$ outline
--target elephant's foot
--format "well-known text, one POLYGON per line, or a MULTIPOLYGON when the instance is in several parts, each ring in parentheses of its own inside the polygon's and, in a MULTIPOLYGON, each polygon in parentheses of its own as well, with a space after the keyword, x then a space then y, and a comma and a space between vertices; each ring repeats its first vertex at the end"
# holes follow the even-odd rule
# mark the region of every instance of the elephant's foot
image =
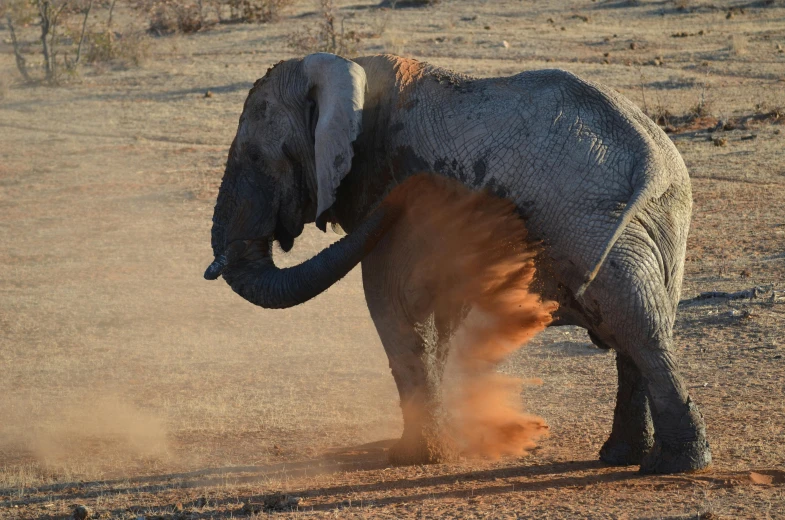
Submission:
POLYGON ((409 433, 405 432, 401 439, 391 447, 388 455, 390 463, 397 466, 444 463, 457 460, 459 455, 458 451, 452 439, 437 428, 424 428, 416 433, 409 433))
POLYGON ((622 439, 615 439, 612 435, 604 444, 600 451, 599 458, 602 462, 611 466, 621 466, 640 465, 645 456, 650 452, 653 446, 654 442, 653 438, 649 436, 644 437, 636 441, 630 441, 622 439))
POLYGON ((709 466, 711 462, 711 450, 706 438, 700 440, 673 444, 657 441, 651 451, 643 458, 640 468, 640 474, 668 474, 695 471, 703 469, 709 466))
POLYGON ((685 410, 679 417, 669 416, 655 418, 655 442, 653 447, 641 462, 640 472, 644 474, 666 474, 695 471, 703 469, 709 466, 712 458, 709 444, 706 437, 704 420, 696 405, 688 397, 685 410))

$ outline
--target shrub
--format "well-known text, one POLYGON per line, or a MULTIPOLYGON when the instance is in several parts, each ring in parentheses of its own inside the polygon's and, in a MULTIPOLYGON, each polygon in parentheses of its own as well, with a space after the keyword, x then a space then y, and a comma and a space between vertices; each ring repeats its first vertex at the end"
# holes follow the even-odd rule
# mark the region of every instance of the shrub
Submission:
POLYGON ((354 54, 361 40, 359 34, 353 30, 345 30, 345 16, 337 22, 332 0, 320 0, 320 19, 317 25, 292 35, 289 42, 290 47, 305 54, 316 52, 328 52, 341 55, 354 54))
POLYGON ((92 65, 113 62, 126 66, 139 66, 147 56, 149 49, 149 38, 139 32, 130 31, 124 34, 107 29, 103 31, 89 33, 86 37, 86 51, 85 58, 86 62, 92 65))
POLYGON ((159 36, 177 33, 190 33, 197 32, 205 26, 202 14, 202 4, 178 0, 154 0, 148 2, 144 2, 141 6, 149 18, 149 32, 159 36))
POLYGON ((217 0, 219 13, 223 6, 228 6, 230 13, 230 21, 236 21, 248 23, 265 23, 277 21, 280 17, 283 10, 294 2, 291 0, 217 0))

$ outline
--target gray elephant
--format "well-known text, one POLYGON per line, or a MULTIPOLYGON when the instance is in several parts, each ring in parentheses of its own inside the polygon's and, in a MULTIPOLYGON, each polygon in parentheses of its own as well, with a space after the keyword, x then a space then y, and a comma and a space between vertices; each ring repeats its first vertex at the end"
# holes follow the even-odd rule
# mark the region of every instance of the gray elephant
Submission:
MULTIPOLYGON (((412 286, 406 274, 406 259, 384 235, 393 217, 379 205, 391 188, 417 172, 432 171, 512 200, 527 223, 530 235, 544 244, 538 263, 538 287, 544 298, 560 302, 553 324, 584 326, 595 344, 616 350, 618 389, 612 432, 600 452, 601 461, 614 465, 639 465, 642 473, 671 473, 705 468, 711 460, 704 421, 679 375, 672 350, 672 332, 680 293, 691 208, 691 183, 682 158, 667 136, 631 102, 612 90, 559 70, 532 71, 505 78, 474 79, 417 61, 388 55, 348 59, 322 53, 279 63, 257 81, 247 97, 228 159, 213 216, 212 243, 215 259, 204 274, 209 280, 222 276, 244 299, 268 309, 298 305, 327 289, 361 261, 365 296, 399 391, 404 418, 403 438, 391 452, 393 463, 420 463, 444 460, 450 452, 437 435, 442 352, 435 368, 426 358, 424 340, 416 325, 427 318, 428 288, 412 286), (286 270, 275 267, 271 251, 274 240, 287 252, 310 221, 324 231, 327 223, 339 224, 349 234, 308 261, 286 270)), ((453 317, 435 317, 445 324, 453 317)))

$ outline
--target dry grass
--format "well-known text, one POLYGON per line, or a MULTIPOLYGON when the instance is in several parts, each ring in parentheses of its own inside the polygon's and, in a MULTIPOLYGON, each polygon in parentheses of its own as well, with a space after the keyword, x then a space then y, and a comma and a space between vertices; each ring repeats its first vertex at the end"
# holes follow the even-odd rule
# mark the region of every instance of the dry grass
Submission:
MULTIPOLYGON (((414 517, 523 516, 561 518, 690 518, 706 512, 721 518, 777 518, 785 516, 781 471, 785 457, 783 303, 764 300, 707 300, 682 306, 676 330, 680 363, 691 392, 705 413, 716 462, 710 471, 696 475, 640 478, 632 469, 602 468, 594 459, 610 428, 615 391, 613 356, 592 347, 584 331, 572 328, 547 329, 502 368, 506 374, 545 382, 524 392, 527 410, 547 419, 552 435, 529 458, 410 468, 386 468, 385 450, 401 430, 395 387, 366 309, 358 271, 306 306, 281 312, 257 310, 220 283, 205 283, 200 276, 211 257, 209 234, 212 199, 247 89, 271 64, 294 55, 286 38, 316 22, 310 1, 294 4, 280 24, 226 25, 198 34, 156 39, 140 68, 84 75, 82 84, 60 89, 10 87, 0 105, 0 222, 6 241, 0 253, 0 418, 0 517, 45 519, 69 516, 71 504, 83 503, 106 517, 215 517, 264 515, 266 499, 278 491, 303 498, 293 516, 414 517), (752 482, 750 470, 773 475, 771 484, 752 482)), ((710 290, 731 291, 785 280, 784 133, 780 122, 785 61, 777 49, 785 15, 782 6, 749 7, 729 19, 697 2, 690 13, 659 8, 650 3, 535 3, 499 2, 445 2, 426 8, 394 9, 379 38, 363 38, 361 51, 368 54, 396 49, 463 72, 488 76, 558 66, 612 86, 636 102, 686 116, 697 101, 710 63, 710 116, 726 124, 716 132, 699 123, 671 134, 692 173, 695 206, 683 297, 710 290), (730 35, 742 36, 747 53, 739 58, 728 53, 730 35), (590 24, 569 18, 576 12, 590 17, 590 24), (727 146, 711 144, 720 135, 727 146)), ((349 8, 358 2, 335 0, 339 17, 353 13, 352 27, 369 34, 384 11, 349 8)), ((335 238, 308 229, 285 261, 299 262, 335 238)), ((0 78, 18 77, 8 45, 0 47, 0 78)))

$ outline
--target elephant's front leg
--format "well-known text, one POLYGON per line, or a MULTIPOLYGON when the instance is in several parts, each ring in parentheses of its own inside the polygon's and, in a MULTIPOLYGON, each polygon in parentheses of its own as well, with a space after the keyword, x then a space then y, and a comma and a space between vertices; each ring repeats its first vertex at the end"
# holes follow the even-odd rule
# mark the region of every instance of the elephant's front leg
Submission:
POLYGON ((402 329, 405 333, 397 335, 388 331, 384 332, 377 326, 388 354, 390 367, 398 389, 404 424, 403 436, 390 451, 390 462, 397 465, 423 464, 444 462, 455 458, 455 449, 448 433, 447 418, 443 405, 442 394, 442 382, 447 344, 439 341, 433 318, 412 329, 402 329), (391 341, 394 345, 390 348, 386 347, 391 341))
POLYGON ((389 359, 389 364, 399 392, 404 424, 402 439, 390 450, 390 462, 397 465, 421 464, 443 462, 456 458, 456 451, 447 431, 442 399, 442 381, 447 353, 447 329, 431 310, 427 290, 422 287, 413 287, 402 255, 392 253, 392 241, 384 239, 362 262, 364 292, 371 316, 389 359))

